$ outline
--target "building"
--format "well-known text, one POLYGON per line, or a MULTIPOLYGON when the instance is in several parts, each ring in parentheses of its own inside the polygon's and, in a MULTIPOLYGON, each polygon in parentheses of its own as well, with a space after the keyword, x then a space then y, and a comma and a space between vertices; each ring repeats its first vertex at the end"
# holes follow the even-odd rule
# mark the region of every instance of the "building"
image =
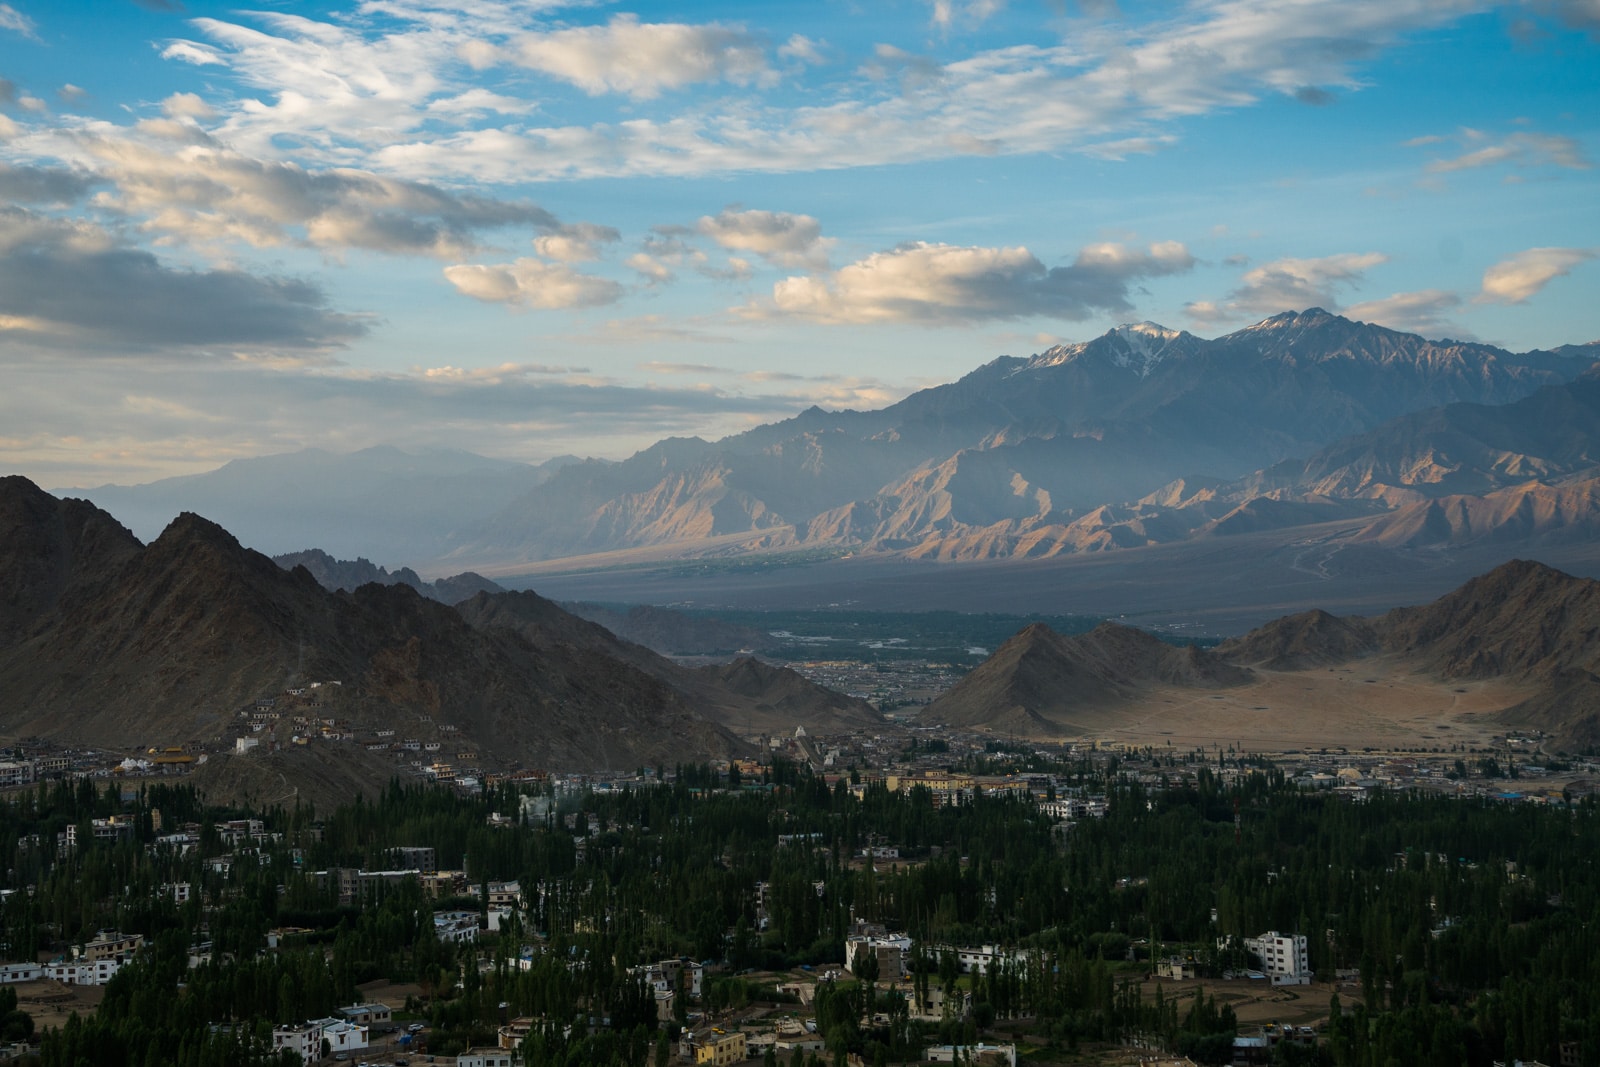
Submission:
POLYGON ((456 1067, 512 1067, 515 1054, 511 1051, 495 1048, 473 1047, 456 1057, 456 1067))
POLYGON ((10 963, 0 965, 0 984, 6 984, 38 980, 44 977, 44 968, 35 963, 10 963))
POLYGON ((122 965, 122 961, 112 958, 92 962, 81 959, 71 961, 57 960, 44 966, 44 976, 67 985, 103 985, 108 983, 122 965))
POLYGON ((1312 974, 1308 957, 1307 937, 1303 935, 1282 935, 1275 931, 1270 931, 1258 937, 1244 939, 1245 950, 1261 961, 1261 969, 1271 980, 1273 985, 1308 985, 1312 974))
POLYGON ((985 1067, 1016 1067, 1016 1048, 1015 1044, 997 1045, 979 1043, 970 1045, 953 1045, 933 1046, 926 1049, 924 1058, 935 1063, 968 1063, 985 1067))
POLYGON ((475 912, 439 912, 433 916, 435 933, 440 943, 471 943, 476 941, 479 931, 479 915, 475 912))
POLYGON ((877 963, 876 979, 884 981, 897 981, 907 974, 907 962, 911 952, 912 940, 905 934, 887 935, 856 935, 848 938, 845 947, 845 969, 853 974, 859 974, 859 969, 865 957, 875 956, 877 963))
POLYGON ((325 1018, 294 1024, 287 1024, 273 1028, 273 1046, 275 1050, 287 1049, 300 1055, 301 1059, 308 1063, 322 1060, 325 1046, 329 1055, 348 1059, 350 1053, 365 1050, 369 1043, 369 1030, 367 1026, 357 1024, 341 1019, 325 1018))
POLYGON ((935 960, 950 952, 956 956, 961 974, 987 975, 993 968, 1002 963, 1018 967, 1028 959, 1027 949, 1008 949, 996 944, 986 944, 973 947, 961 947, 941 945, 931 949, 935 960))
POLYGON ((132 957, 143 944, 143 934, 122 934, 116 931, 102 930, 76 954, 82 959, 91 962, 110 960, 124 962, 132 957))
POLYGON ((0 762, 0 788, 26 785, 32 783, 36 776, 36 765, 34 761, 25 760, 23 761, 8 761, 0 762))
POLYGON ((697 1034, 692 1044, 695 1063, 719 1067, 739 1062, 747 1058, 747 1040, 744 1034, 738 1031, 729 1032, 715 1029, 697 1034))
POLYGON ((338 1013, 345 1021, 370 1028, 387 1026, 392 1023, 392 1010, 389 1006, 378 1003, 364 1003, 338 1009, 338 1013))
POLYGON ((436 853, 432 847, 412 846, 403 846, 390 850, 392 861, 396 868, 416 871, 424 875, 432 875, 437 873, 436 853))

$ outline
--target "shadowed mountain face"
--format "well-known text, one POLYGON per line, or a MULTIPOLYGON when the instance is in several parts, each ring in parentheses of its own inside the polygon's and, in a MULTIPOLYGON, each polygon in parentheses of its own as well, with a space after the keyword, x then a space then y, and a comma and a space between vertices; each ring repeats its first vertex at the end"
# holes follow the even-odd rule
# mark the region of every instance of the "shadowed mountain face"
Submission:
POLYGON ((465 572, 428 583, 407 566, 392 572, 363 558, 352 560, 338 560, 318 548, 275 556, 273 561, 288 571, 304 566, 324 588, 335 591, 352 591, 366 584, 405 585, 432 599, 448 604, 453 604, 479 593, 503 591, 499 585, 473 572, 465 572))
POLYGON ((800 725, 813 735, 886 727, 886 720, 872 704, 819 687, 788 668, 772 666, 747 656, 727 664, 687 669, 639 644, 621 639, 600 625, 572 615, 554 603, 529 591, 478 595, 457 605, 457 610, 471 625, 490 631, 501 629, 516 632, 537 648, 574 647, 621 661, 669 686, 703 714, 735 732, 790 733, 800 725))
POLYGON ((196 742, 225 748, 240 729, 236 715, 253 701, 313 682, 339 681, 337 714, 360 730, 453 726, 457 737, 496 763, 579 769, 617 768, 727 754, 738 745, 667 684, 596 649, 558 642, 541 648, 510 629, 474 629, 457 612, 402 585, 366 585, 351 593, 329 593, 303 568, 285 571, 264 555, 245 549, 220 526, 184 513, 147 547, 83 501, 57 501, 21 478, 0 481, 0 574, 7 576, 6 635, 0 647, 0 730, 105 747, 196 742))
MULTIPOLYGON (((880 411, 827 413, 819 409, 712 444, 697 439, 665 441, 617 465, 569 465, 454 542, 451 559, 504 563, 667 544, 692 552, 696 543, 717 537, 719 549, 818 546, 946 560, 1055 555, 1375 514, 1397 502, 1339 489, 1324 475, 1301 487, 1292 470, 1272 467, 1411 413, 1457 402, 1502 406, 1581 375, 1596 355, 1585 346, 1559 352, 1511 353, 1485 345, 1431 341, 1313 310, 1281 315, 1213 341, 1147 324, 1119 328, 1091 342, 1057 347, 1029 359, 1001 358, 951 384, 923 391, 880 411), (1245 478, 1223 494, 1156 503, 1178 481, 1218 485, 1245 478)), ((1587 450, 1575 441, 1542 443, 1575 463, 1587 450)), ((1462 465, 1492 464, 1488 441, 1463 453, 1462 465)), ((1375 470, 1401 442, 1373 442, 1375 470)))

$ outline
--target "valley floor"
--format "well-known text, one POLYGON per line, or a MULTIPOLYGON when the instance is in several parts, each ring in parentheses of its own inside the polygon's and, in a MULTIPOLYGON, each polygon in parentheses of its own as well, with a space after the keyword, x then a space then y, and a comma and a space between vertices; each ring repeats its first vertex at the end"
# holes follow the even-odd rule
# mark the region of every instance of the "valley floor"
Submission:
POLYGON ((1516 549, 1488 545, 1441 553, 1400 551, 1340 542, 1349 524, 1332 523, 1290 531, 1241 535, 1153 547, 1035 560, 933 563, 882 557, 860 557, 756 567, 740 561, 686 562, 600 557, 550 562, 494 576, 511 588, 533 588, 550 599, 759 610, 848 609, 882 611, 1040 612, 1104 616, 1158 632, 1188 636, 1233 636, 1281 616, 1318 607, 1336 615, 1375 615, 1397 606, 1426 603, 1515 556, 1530 557, 1579 577, 1600 577, 1600 545, 1583 542, 1516 549))

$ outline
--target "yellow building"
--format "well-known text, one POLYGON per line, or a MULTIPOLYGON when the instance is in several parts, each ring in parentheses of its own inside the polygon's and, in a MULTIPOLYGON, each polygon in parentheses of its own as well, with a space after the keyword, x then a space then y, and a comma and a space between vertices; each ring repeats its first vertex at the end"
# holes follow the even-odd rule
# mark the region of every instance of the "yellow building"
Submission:
POLYGON ((714 1067, 721 1067, 742 1061, 747 1058, 747 1042, 744 1033, 715 1030, 701 1036, 695 1046, 695 1064, 708 1064, 714 1067))

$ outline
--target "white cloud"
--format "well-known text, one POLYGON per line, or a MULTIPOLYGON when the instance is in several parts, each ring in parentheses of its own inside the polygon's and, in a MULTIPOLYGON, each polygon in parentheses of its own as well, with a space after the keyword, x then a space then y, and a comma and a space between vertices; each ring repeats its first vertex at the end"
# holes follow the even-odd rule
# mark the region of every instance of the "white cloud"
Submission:
POLYGON ((662 284, 672 281, 675 276, 671 268, 662 260, 645 252, 638 252, 625 259, 625 265, 637 272, 652 284, 662 284))
POLYGON ((933 25, 943 30, 947 30, 958 21, 969 24, 980 24, 1003 9, 1005 5, 1004 0, 966 0, 962 2, 955 0, 930 0, 931 13, 930 18, 933 25))
POLYGON ((174 93, 162 101, 162 111, 165 116, 174 119, 191 119, 204 120, 216 117, 216 111, 196 93, 174 93))
POLYGON ((835 240, 822 237, 820 223, 813 217, 801 214, 729 208, 714 216, 701 217, 697 230, 725 249, 752 252, 775 265, 791 268, 824 269, 828 263, 828 252, 835 240))
POLYGON ((1584 248, 1540 247, 1520 252, 1488 268, 1484 274, 1480 293, 1476 299, 1480 303, 1521 304, 1537 294, 1552 280, 1569 274, 1574 267, 1597 257, 1597 250, 1584 248))
POLYGON ((825 275, 792 277, 776 284, 770 304, 751 305, 742 312, 750 317, 794 316, 829 323, 911 322, 944 325, 1036 316, 1080 320, 1099 312, 1125 313, 1132 310, 1127 288, 1134 279, 1187 271, 1195 262, 1185 247, 1177 242, 1158 243, 1144 250, 1109 243, 1084 248, 1071 266, 1048 269, 1027 248, 962 247, 918 242, 877 254, 825 275))
POLYGON ((591 308, 613 303, 622 297, 623 289, 617 282, 580 273, 565 265, 549 264, 530 258, 520 258, 512 263, 495 265, 455 265, 444 268, 444 275, 458 291, 479 301, 546 310, 591 308))
POLYGON ((819 64, 825 61, 824 44, 799 33, 792 35, 778 50, 779 57, 796 61, 805 64, 819 64))
POLYGON ((7 3, 0 3, 0 30, 10 31, 31 39, 37 39, 36 27, 32 19, 23 14, 7 3))
POLYGON ((140 132, 189 144, 178 149, 100 126, 73 139, 112 190, 101 195, 99 205, 144 220, 144 229, 170 238, 199 243, 236 242, 262 247, 299 243, 334 251, 355 248, 392 254, 461 258, 478 248, 481 231, 517 225, 594 240, 616 231, 579 224, 565 225, 539 205, 448 191, 428 183, 400 180, 350 168, 310 170, 296 164, 255 159, 212 143, 189 117, 196 105, 187 99, 169 98, 167 108, 185 118, 144 121, 140 132))
POLYGON ((1365 271, 1388 261, 1388 257, 1379 252, 1346 253, 1314 258, 1283 258, 1245 272, 1242 286, 1233 292, 1229 307, 1240 312, 1268 314, 1317 306, 1336 311, 1340 304, 1335 294, 1339 287, 1353 287, 1361 281, 1365 271))
POLYGON ((1434 337, 1445 335, 1458 339, 1472 340, 1472 334, 1446 318, 1445 313, 1462 305, 1461 296, 1447 290, 1432 289, 1420 291, 1394 294, 1385 298, 1353 304, 1343 312, 1348 318, 1374 323, 1393 329, 1434 337))
POLYGON ((614 228, 586 223, 563 225, 552 232, 536 238, 534 244, 536 251, 543 257, 563 262, 584 262, 599 259, 599 245, 614 243, 620 239, 620 234, 614 228))
POLYGON ((769 72, 762 46, 745 30, 720 24, 640 23, 635 15, 617 15, 605 26, 579 27, 525 35, 516 41, 511 55, 518 64, 570 83, 593 95, 614 91, 639 99, 653 98, 662 92, 698 83, 725 81, 744 86, 765 80, 769 72))

